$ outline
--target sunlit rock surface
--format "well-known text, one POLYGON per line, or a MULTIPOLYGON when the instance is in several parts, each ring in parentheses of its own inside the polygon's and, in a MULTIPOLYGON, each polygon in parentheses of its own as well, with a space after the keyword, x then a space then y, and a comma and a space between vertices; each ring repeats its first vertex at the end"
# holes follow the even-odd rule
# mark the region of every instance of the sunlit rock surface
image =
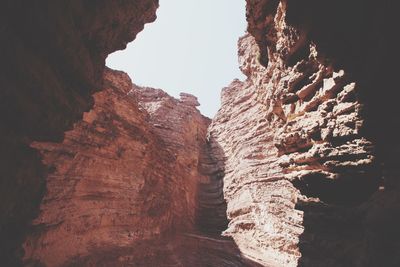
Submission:
MULTIPOLYGON (((225 174, 223 180, 229 225, 224 234, 233 237, 241 252, 258 262, 268 266, 268 261, 273 261, 273 266, 374 266, 379 265, 396 266, 399 261, 394 251, 400 247, 395 237, 388 238, 391 232, 398 237, 397 231, 390 225, 399 221, 399 206, 394 202, 399 196, 393 174, 393 157, 398 145, 388 148, 384 135, 377 135, 372 125, 377 123, 371 113, 391 109, 382 105, 380 110, 374 110, 373 102, 381 99, 365 99, 371 90, 377 90, 366 83, 374 74, 364 69, 364 61, 356 44, 363 44, 362 52, 370 51, 375 44, 361 43, 368 37, 355 34, 354 30, 362 30, 363 25, 350 23, 358 18, 369 25, 366 19, 372 8, 368 0, 365 9, 360 10, 353 4, 346 6, 344 2, 323 4, 316 1, 249 1, 247 5, 248 34, 239 40, 239 61, 241 69, 248 78, 244 81, 234 81, 222 91, 222 107, 210 126, 209 134, 219 145, 224 156, 225 174), (328 17, 314 15, 331 6, 339 19, 333 21, 328 17), (386 219, 390 216, 394 218, 393 223, 386 219), (390 174, 384 177, 384 171, 390 174), (382 209, 378 216, 377 209, 382 209)), ((385 19, 380 12, 374 21, 385 19)), ((377 78, 382 72, 376 71, 377 78)))
POLYGON ((31 145, 42 153, 44 163, 51 171, 46 178, 47 190, 40 206, 40 214, 33 222, 32 232, 24 243, 24 263, 28 265, 65 266, 202 266, 216 264, 220 266, 257 266, 241 256, 232 239, 219 236, 226 227, 226 207, 222 192, 222 181, 221 168, 214 156, 220 147, 213 147, 214 143, 207 139, 207 130, 210 120, 200 114, 192 102, 174 99, 161 90, 133 85, 125 73, 106 69, 105 75, 105 88, 100 92, 94 94, 94 107, 88 112, 84 113, 83 120, 75 123, 74 128, 66 132, 63 143, 35 142, 31 145))
POLYGON ((104 59, 111 52, 125 47, 147 23, 155 19, 157 1, 75 1, 7 2, 0 9, 1 32, 6 42, 0 43, 3 54, 0 115, 2 119, 0 165, 1 169, 0 266, 70 266, 309 266, 348 267, 399 266, 400 235, 399 166, 397 71, 398 54, 396 10, 394 1, 262 0, 247 0, 248 33, 239 40, 239 66, 248 79, 244 81, 235 80, 222 91, 222 107, 213 121, 202 116, 196 108, 199 104, 195 96, 183 92, 177 100, 159 89, 135 86, 123 72, 104 70, 104 59))
MULTIPOLYGON (((73 130, 66 132, 62 143, 35 142, 31 145, 42 153, 44 162, 52 170, 47 177, 47 190, 41 205, 39 217, 34 220, 35 231, 24 244, 26 262, 39 262, 49 266, 60 266, 66 264, 103 264, 102 261, 116 260, 115 265, 133 261, 129 257, 112 259, 118 251, 132 250, 139 247, 138 242, 161 239, 163 235, 172 230, 187 231, 193 227, 194 218, 196 185, 200 175, 197 171, 201 146, 205 143, 205 134, 209 121, 194 108, 180 103, 160 90, 133 86, 126 74, 107 70, 105 74, 105 89, 94 95, 94 108, 83 115, 83 120, 75 124, 73 130)), ((140 257, 150 257, 148 249, 143 248, 140 257)))

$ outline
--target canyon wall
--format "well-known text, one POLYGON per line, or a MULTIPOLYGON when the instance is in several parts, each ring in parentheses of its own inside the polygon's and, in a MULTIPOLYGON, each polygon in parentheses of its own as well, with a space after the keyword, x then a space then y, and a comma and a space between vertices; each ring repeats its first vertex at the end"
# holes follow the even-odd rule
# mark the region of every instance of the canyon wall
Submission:
POLYGON ((29 266, 260 266, 242 257, 232 239, 219 235, 227 226, 226 207, 222 191, 222 167, 218 160, 219 146, 207 138, 207 131, 210 121, 195 108, 199 105, 196 97, 182 92, 180 100, 173 98, 161 90, 133 85, 125 73, 107 69, 104 74, 104 89, 94 94, 94 105, 72 129, 66 132, 63 142, 34 142, 30 145, 40 152, 44 163, 50 171, 46 177, 46 193, 41 203, 38 217, 34 219, 30 233, 24 243, 24 253, 23 265, 29 266))
POLYGON ((102 78, 106 55, 114 51, 125 48, 126 44, 134 39, 137 33, 143 29, 145 23, 153 21, 158 4, 158 0, 124 1, 83 1, 79 0, 57 1, 42 0, 29 2, 18 0, 7 0, 2 2, 0 10, 0 30, 2 38, 0 45, 2 59, 0 81, 0 117, 2 124, 0 128, 0 197, 0 259, 3 266, 18 265, 16 258, 20 258, 23 252, 19 249, 29 221, 36 216, 39 204, 45 191, 45 179, 47 168, 41 163, 40 154, 28 145, 33 141, 62 141, 64 131, 71 128, 73 123, 80 119, 84 111, 89 110, 93 103, 92 94, 102 88, 102 78))
POLYGON ((202 179, 198 171, 200 151, 204 143, 209 120, 201 115, 196 109, 196 99, 186 94, 181 101, 174 99, 160 90, 149 88, 140 88, 131 84, 129 77, 124 73, 108 70, 105 73, 105 88, 100 92, 94 94, 94 107, 83 115, 83 119, 75 124, 72 130, 66 132, 63 143, 35 142, 31 145, 41 152, 45 164, 51 171, 46 178, 47 182, 47 190, 41 205, 39 216, 34 220, 32 232, 24 244, 26 265, 65 266, 75 265, 116 266, 131 264, 138 266, 159 266, 168 260, 162 254, 157 256, 154 247, 162 243, 167 233, 190 231, 194 227, 197 181, 202 179))
MULTIPOLYGON (((45 164, 52 170, 47 177, 47 189, 40 208, 40 215, 34 220, 32 232, 24 245, 26 264, 40 263, 48 266, 101 264, 124 265, 137 255, 144 259, 152 256, 145 253, 154 253, 151 249, 138 248, 138 242, 160 241, 165 233, 177 228, 183 230, 193 227, 195 206, 194 202, 198 177, 197 168, 200 149, 205 141, 205 135, 209 121, 200 115, 191 102, 175 100, 160 90, 148 88, 142 89, 132 85, 126 74, 108 70, 105 73, 105 88, 100 92, 94 94, 94 107, 83 115, 82 121, 77 122, 71 131, 66 132, 62 143, 35 142, 31 145, 41 152, 45 164), (128 250, 132 253, 128 258, 128 250)), ((140 262, 136 256, 136 265, 140 262)))
POLYGON ((400 207, 398 174, 399 126, 396 95, 398 48, 394 1, 264 0, 247 0, 248 33, 239 40, 239 65, 247 80, 234 81, 222 91, 222 107, 212 121, 198 113, 196 97, 183 93, 178 101, 161 90, 133 85, 125 73, 104 69, 104 58, 113 51, 124 48, 149 21, 154 21, 158 0, 126 1, 37 1, 30 3, 14 0, 3 3, 0 12, 1 31, 5 41, 0 43, 3 61, 0 79, 1 87, 0 172, 0 264, 6 266, 334 266, 398 266, 400 207))
POLYGON ((248 78, 244 81, 234 81, 222 91, 222 107, 210 126, 210 134, 220 146, 225 157, 224 195, 227 202, 228 228, 223 234, 233 237, 242 253, 264 265, 273 260, 273 266, 397 266, 399 261, 395 251, 399 250, 398 233, 395 226, 400 219, 397 158, 399 148, 394 136, 398 134, 398 122, 381 120, 388 114, 395 114, 393 99, 384 101, 396 84, 392 77, 387 77, 391 65, 385 49, 395 50, 393 37, 380 35, 377 29, 393 30, 391 11, 393 2, 385 1, 377 7, 370 1, 339 2, 319 1, 255 1, 247 0, 248 34, 239 41, 239 60, 242 71, 248 78))

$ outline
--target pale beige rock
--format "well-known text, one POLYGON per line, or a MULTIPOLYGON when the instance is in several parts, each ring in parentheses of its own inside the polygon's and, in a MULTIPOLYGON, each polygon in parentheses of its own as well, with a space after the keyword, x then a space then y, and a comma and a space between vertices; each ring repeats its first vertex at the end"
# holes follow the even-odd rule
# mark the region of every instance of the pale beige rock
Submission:
MULTIPOLYGON (((248 14, 249 26, 256 38, 248 34, 239 40, 239 61, 241 70, 248 78, 243 82, 235 80, 232 84, 222 90, 222 107, 209 127, 209 135, 215 139, 223 150, 225 167, 224 188, 229 225, 224 234, 233 238, 243 254, 266 266, 297 266, 300 260, 308 266, 338 266, 339 259, 333 255, 319 260, 319 255, 307 252, 334 249, 336 244, 342 244, 342 251, 358 252, 350 245, 358 243, 341 237, 341 233, 327 233, 321 230, 323 238, 309 242, 308 238, 314 238, 310 232, 310 224, 315 223, 312 227, 319 227, 315 218, 322 220, 328 214, 335 214, 330 222, 322 224, 328 229, 334 225, 342 225, 338 221, 355 221, 355 215, 343 214, 344 209, 340 203, 363 201, 377 189, 377 168, 372 142, 360 134, 363 126, 362 105, 353 93, 358 89, 356 81, 349 80, 345 70, 335 68, 318 59, 318 46, 309 43, 308 56, 289 66, 286 61, 305 41, 303 33, 285 23, 286 7, 283 1, 276 5, 273 20, 268 26, 253 23, 251 16, 258 16, 254 9, 258 4, 248 0, 248 14), (266 41, 269 61, 266 67, 261 64, 263 53, 259 50, 266 41), (266 40, 257 35, 258 30, 251 27, 267 27, 266 40), (360 180, 364 183, 362 187, 356 187, 360 180), (304 250, 304 246, 311 247, 308 251, 304 250), (324 242, 323 237, 331 241, 324 242)), ((264 0, 258 6, 268 6, 264 0)), ((255 23, 262 21, 254 18, 255 23)), ((271 0, 269 7, 274 7, 271 0)))

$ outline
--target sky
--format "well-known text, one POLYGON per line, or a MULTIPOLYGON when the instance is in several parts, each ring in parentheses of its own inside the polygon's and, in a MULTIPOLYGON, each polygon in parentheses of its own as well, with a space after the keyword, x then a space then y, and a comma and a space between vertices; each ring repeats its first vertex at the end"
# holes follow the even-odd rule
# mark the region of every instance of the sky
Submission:
POLYGON ((244 79, 244 75, 239 71, 237 53, 237 42, 239 37, 244 35, 246 27, 245 12, 245 0, 160 0, 160 6, 157 12, 157 21, 145 25, 145 28, 125 50, 112 53, 107 59, 107 67, 127 72, 135 84, 162 89, 171 95, 178 98, 180 92, 190 93, 197 96, 201 105, 199 109, 205 115, 212 118, 220 107, 220 90, 229 84, 234 78, 244 79))

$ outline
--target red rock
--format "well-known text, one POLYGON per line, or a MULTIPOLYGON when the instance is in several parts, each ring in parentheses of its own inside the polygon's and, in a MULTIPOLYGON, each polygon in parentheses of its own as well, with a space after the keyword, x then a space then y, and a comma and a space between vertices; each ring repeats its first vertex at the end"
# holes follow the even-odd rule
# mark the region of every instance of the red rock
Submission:
POLYGON ((195 96, 190 94, 184 93, 180 93, 180 101, 188 105, 193 106, 200 106, 200 104, 195 96))
MULTIPOLYGON (((348 50, 329 36, 330 32, 317 24, 307 25, 314 17, 302 16, 301 12, 321 12, 322 4, 317 1, 306 3, 299 1, 257 1, 247 0, 248 34, 239 40, 239 60, 241 69, 248 78, 244 81, 235 81, 222 91, 222 106, 209 128, 209 134, 221 147, 225 167, 224 188, 229 225, 224 235, 233 237, 241 252, 266 266, 372 266, 386 262, 392 267, 393 261, 383 257, 392 253, 371 243, 370 234, 372 226, 366 226, 371 219, 364 219, 373 203, 380 202, 377 191, 382 176, 376 152, 376 143, 371 139, 365 124, 364 100, 359 97, 366 90, 373 90, 365 84, 366 77, 355 75, 354 67, 361 68, 362 64, 358 59, 350 60, 357 53, 352 46, 360 40, 347 36, 350 43, 348 50), (329 56, 340 61, 342 65, 330 63, 329 56), (361 255, 368 255, 368 260, 364 260, 361 255), (323 43, 329 39, 332 43, 323 43)), ((359 12, 352 6, 344 11, 334 8, 338 13, 359 12)), ((323 25, 333 23, 317 15, 316 20, 323 25)), ((383 237, 373 230, 375 238, 383 244, 383 237)), ((398 212, 393 212, 398 222, 398 212)), ((391 241, 391 246, 399 247, 391 241)), ((384 192, 380 197, 386 198, 384 192)))
POLYGON ((364 266, 398 266, 399 237, 397 227, 400 221, 398 169, 398 121, 385 119, 397 115, 397 98, 391 90, 397 85, 397 57, 395 10, 388 1, 378 4, 372 1, 275 0, 247 1, 248 33, 239 42, 239 66, 248 79, 244 81, 235 80, 222 91, 222 106, 213 122, 199 114, 197 97, 183 93, 178 101, 161 90, 133 85, 124 73, 104 69, 104 60, 108 53, 125 47, 143 27, 144 23, 154 20, 157 1, 103 1, 88 3, 82 1, 26 3, 16 0, 5 3, 0 10, 2 36, 9 42, 0 42, 3 62, 0 114, 3 124, 0 133, 1 146, 0 261, 3 266, 19 266, 14 257, 22 257, 26 266, 364 266), (24 254, 16 249, 25 233, 24 254), (32 227, 27 229, 26 222, 33 217, 32 227), (34 215, 39 204, 40 212, 34 215))
MULTIPOLYGON (((172 230, 183 232, 193 228, 196 190, 200 174, 197 171, 201 146, 205 144, 205 134, 209 121, 194 108, 181 103, 164 93, 160 96, 159 91, 149 88, 139 88, 131 84, 129 78, 123 73, 112 71, 105 71, 106 88, 94 95, 95 103, 92 110, 84 114, 83 120, 75 124, 74 129, 66 132, 63 143, 34 142, 32 146, 41 151, 45 164, 54 170, 47 176, 47 192, 42 202, 40 216, 33 221, 36 229, 24 244, 26 263, 38 262, 50 266, 86 262, 101 262, 97 255, 101 250, 105 257, 112 257, 111 251, 138 248, 138 242, 153 242, 172 230)), ((134 259, 127 257, 126 262, 134 262, 134 259)), ((125 264, 123 259, 114 264, 125 264)), ((141 257, 146 257, 146 251, 143 251, 141 257)))
POLYGON ((230 264, 242 266, 252 265, 239 257, 235 243, 231 239, 218 236, 226 227, 226 207, 222 193, 221 171, 213 156, 219 149, 205 139, 210 120, 200 114, 193 104, 194 96, 184 95, 191 101, 174 99, 160 89, 144 88, 131 84, 129 77, 121 72, 106 70, 105 75, 105 89, 94 95, 95 102, 93 109, 83 115, 83 120, 76 123, 71 131, 66 132, 63 143, 35 142, 31 145, 42 153, 44 162, 53 171, 47 177, 47 190, 40 207, 40 214, 33 222, 33 231, 24 244, 24 264, 43 264, 47 266, 82 265, 96 265, 123 266, 129 264, 145 266, 168 266, 173 263, 182 266, 200 266, 222 262, 228 257, 230 264), (210 249, 214 251, 212 255, 207 255, 210 249), (224 244, 222 250, 218 243, 224 244))
POLYGON ((31 141, 61 142, 65 131, 72 128, 73 123, 81 119, 83 113, 91 108, 93 101, 92 94, 102 88, 102 76, 106 58, 110 52, 125 48, 127 43, 133 40, 143 28, 145 23, 155 20, 158 0, 122 1, 82 1, 78 0, 56 1, 46 0, 31 2, 16 0, 7 0, 2 3, 0 10, 1 36, 0 48, 2 59, 0 82, 0 144, 2 148, 0 152, 0 253, 0 261, 2 266, 18 266, 22 252, 19 247, 28 229, 29 221, 35 217, 46 187, 45 183, 46 169, 36 151, 28 146, 31 141))

